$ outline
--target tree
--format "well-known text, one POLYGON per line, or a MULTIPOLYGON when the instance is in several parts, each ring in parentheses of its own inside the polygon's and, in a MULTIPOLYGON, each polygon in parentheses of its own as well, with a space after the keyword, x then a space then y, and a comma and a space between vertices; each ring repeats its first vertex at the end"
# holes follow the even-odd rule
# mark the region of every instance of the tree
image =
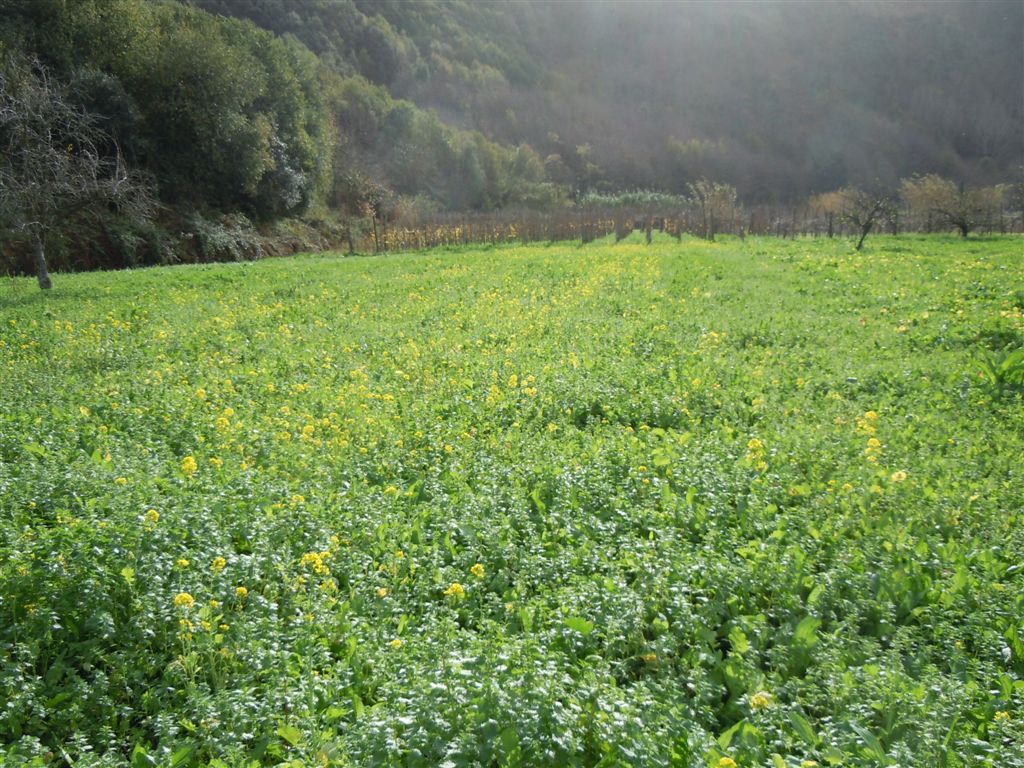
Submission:
POLYGON ((693 203, 700 213, 702 225, 701 230, 704 237, 710 241, 714 241, 716 233, 725 222, 732 220, 738 211, 736 189, 729 185, 702 179, 697 182, 688 185, 693 203))
POLYGON ((883 191, 869 191, 852 187, 848 187, 838 192, 841 200, 840 216, 853 227, 855 231, 859 232, 859 238, 855 248, 860 251, 867 236, 878 222, 893 213, 895 206, 889 194, 883 191))
POLYGON ((114 141, 99 128, 95 118, 70 104, 63 90, 54 83, 38 60, 29 63, 8 55, 0 64, 0 229, 27 239, 32 248, 33 260, 40 288, 49 289, 52 285, 46 261, 47 242, 59 234, 73 216, 106 213, 112 209, 125 216, 139 220, 148 219, 153 205, 148 186, 128 172, 114 141), (114 146, 113 154, 104 153, 100 147, 114 146))
POLYGON ((810 198, 809 203, 810 207, 815 211, 819 211, 825 215, 827 224, 827 235, 830 239, 834 236, 835 226, 835 219, 837 215, 841 216, 844 209, 845 201, 842 192, 837 191, 816 195, 810 198))
POLYGON ((954 182, 934 174, 930 174, 922 177, 903 180, 901 187, 902 195, 913 211, 927 218, 929 222, 935 219, 949 227, 955 227, 962 237, 966 237, 988 216, 1000 209, 1005 189, 1000 186, 970 189, 958 188, 954 182))

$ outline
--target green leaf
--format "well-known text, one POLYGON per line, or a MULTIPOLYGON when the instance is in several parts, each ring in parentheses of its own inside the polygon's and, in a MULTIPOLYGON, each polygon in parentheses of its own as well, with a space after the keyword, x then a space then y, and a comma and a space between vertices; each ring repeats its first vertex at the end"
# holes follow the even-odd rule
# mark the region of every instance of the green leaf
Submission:
POLYGON ((514 727, 510 726, 502 730, 499 737, 503 753, 507 756, 513 754, 519 747, 519 739, 517 731, 514 727))
POLYGON ((189 763, 192 755, 195 750, 195 745, 186 745, 172 754, 169 764, 169 768, 181 768, 189 763))
POLYGON ((817 631, 822 623, 821 619, 813 616, 806 616, 797 626, 794 632, 793 639, 793 643, 806 647, 810 647, 818 642, 817 631))
POLYGON ((867 755, 879 761, 884 765, 888 765, 889 763, 885 749, 877 737, 863 727, 856 725, 852 725, 853 729, 863 741, 866 747, 867 755))
POLYGON ((563 622, 566 627, 579 633, 585 636, 589 635, 594 629, 594 624, 590 621, 578 616, 569 616, 563 622))
POLYGON ((739 627, 733 627, 728 636, 733 652, 739 655, 743 655, 749 651, 751 646, 747 636, 739 627))
POLYGON ((303 736, 302 732, 297 727, 286 725, 277 729, 277 734, 285 741, 289 744, 294 747, 302 740, 303 736))
POLYGON ((796 732, 804 742, 811 746, 816 747, 819 743, 819 738, 810 722, 802 715, 794 710, 790 710, 788 714, 789 719, 793 726, 796 732))
POLYGON ((44 459, 47 455, 47 451, 45 447, 37 443, 31 442, 27 443, 23 443, 23 449, 30 454, 44 459))
POLYGON ((131 754, 131 764, 132 768, 147 768, 157 764, 155 759, 150 756, 145 748, 141 745, 136 745, 131 754))

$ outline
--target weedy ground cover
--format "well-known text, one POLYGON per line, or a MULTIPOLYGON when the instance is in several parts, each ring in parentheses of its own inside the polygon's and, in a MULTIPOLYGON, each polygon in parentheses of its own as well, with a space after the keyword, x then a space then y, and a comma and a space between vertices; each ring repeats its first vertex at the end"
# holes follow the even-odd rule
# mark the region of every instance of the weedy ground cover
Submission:
POLYGON ((308 256, 255 263, 61 276, 48 296, 24 280, 7 280, 0 301, 0 762, 10 765, 777 766, 1024 766, 1024 403, 1009 360, 1024 340, 1020 239, 874 238, 862 254, 845 242, 740 240, 476 248, 371 258, 308 256))

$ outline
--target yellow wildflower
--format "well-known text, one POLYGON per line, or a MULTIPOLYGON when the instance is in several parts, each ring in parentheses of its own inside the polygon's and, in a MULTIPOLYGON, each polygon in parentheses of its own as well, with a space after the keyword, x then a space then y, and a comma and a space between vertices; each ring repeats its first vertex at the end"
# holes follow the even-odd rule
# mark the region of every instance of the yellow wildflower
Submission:
POLYGON ((384 598, 388 596, 390 592, 388 588, 384 587, 379 587, 376 591, 377 596, 380 598, 384 598))
POLYGON ((760 691, 753 695, 750 700, 750 705, 753 710, 768 708, 772 705, 772 699, 771 694, 765 691, 760 691))
POLYGON ((191 476, 197 471, 198 467, 196 460, 192 455, 184 457, 181 463, 181 471, 187 476, 191 476))
POLYGON ((1004 710, 1002 711, 997 711, 995 714, 993 719, 998 722, 1008 722, 1011 718, 1010 713, 1004 710))
POLYGON ((235 594, 237 598, 241 599, 245 599, 248 595, 248 591, 246 587, 242 586, 238 586, 235 590, 235 594))
POLYGON ((184 558, 180 558, 176 560, 176 566, 182 569, 188 568, 190 564, 189 560, 184 558))
POLYGON ((642 660, 649 664, 654 664, 657 660, 657 654, 653 653, 646 653, 641 656, 642 660))
POLYGON ((465 590, 462 584, 454 581, 443 593, 447 597, 451 597, 458 599, 465 597, 465 590))
POLYGON ((717 768, 737 768, 737 764, 735 760, 727 756, 725 756, 720 758, 717 764, 717 768))
POLYGON ((123 477, 117 477, 114 482, 119 485, 126 485, 128 481, 125 477, 121 476, 123 477))
POLYGON ((186 592, 181 592, 176 595, 173 601, 176 607, 190 608, 194 605, 195 601, 194 597, 190 594, 186 592))
POLYGON ((478 578, 483 578, 485 571, 484 567, 481 563, 477 563, 472 566, 470 570, 472 574, 478 578))
POLYGON ((907 477, 907 472, 900 470, 895 472, 890 476, 890 480, 895 483, 904 481, 907 477))
POLYGON ((195 392, 196 398, 202 401, 207 399, 207 395, 206 390, 202 388, 198 388, 195 392))
POLYGON ((144 520, 147 524, 154 525, 158 523, 160 519, 160 515, 158 511, 154 509, 150 509, 146 511, 144 516, 144 520))
POLYGON ((223 557, 219 556, 214 558, 211 564, 212 570, 217 573, 223 571, 227 564, 227 560, 223 557))
POLYGON ((324 561, 330 556, 330 552, 307 552, 301 557, 300 566, 310 568, 318 575, 327 575, 331 571, 324 561))
POLYGON ((393 648, 397 649, 403 646, 403 641, 399 638, 395 638, 390 641, 389 645, 393 648))

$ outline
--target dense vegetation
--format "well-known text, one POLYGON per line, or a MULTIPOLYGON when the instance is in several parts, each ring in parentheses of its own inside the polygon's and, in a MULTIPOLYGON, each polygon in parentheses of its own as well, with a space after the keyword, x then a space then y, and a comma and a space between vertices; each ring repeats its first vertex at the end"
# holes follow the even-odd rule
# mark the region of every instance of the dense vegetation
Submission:
POLYGON ((1024 767, 1024 528, 1021 512, 1024 364, 1011 353, 1024 340, 1019 241, 1007 238, 877 237, 863 254, 843 240, 638 240, 638 234, 618 245, 502 247, 351 259, 331 256, 66 276, 46 295, 26 279, 6 279, 0 302, 0 758, 4 766, 517 765, 1024 767))

